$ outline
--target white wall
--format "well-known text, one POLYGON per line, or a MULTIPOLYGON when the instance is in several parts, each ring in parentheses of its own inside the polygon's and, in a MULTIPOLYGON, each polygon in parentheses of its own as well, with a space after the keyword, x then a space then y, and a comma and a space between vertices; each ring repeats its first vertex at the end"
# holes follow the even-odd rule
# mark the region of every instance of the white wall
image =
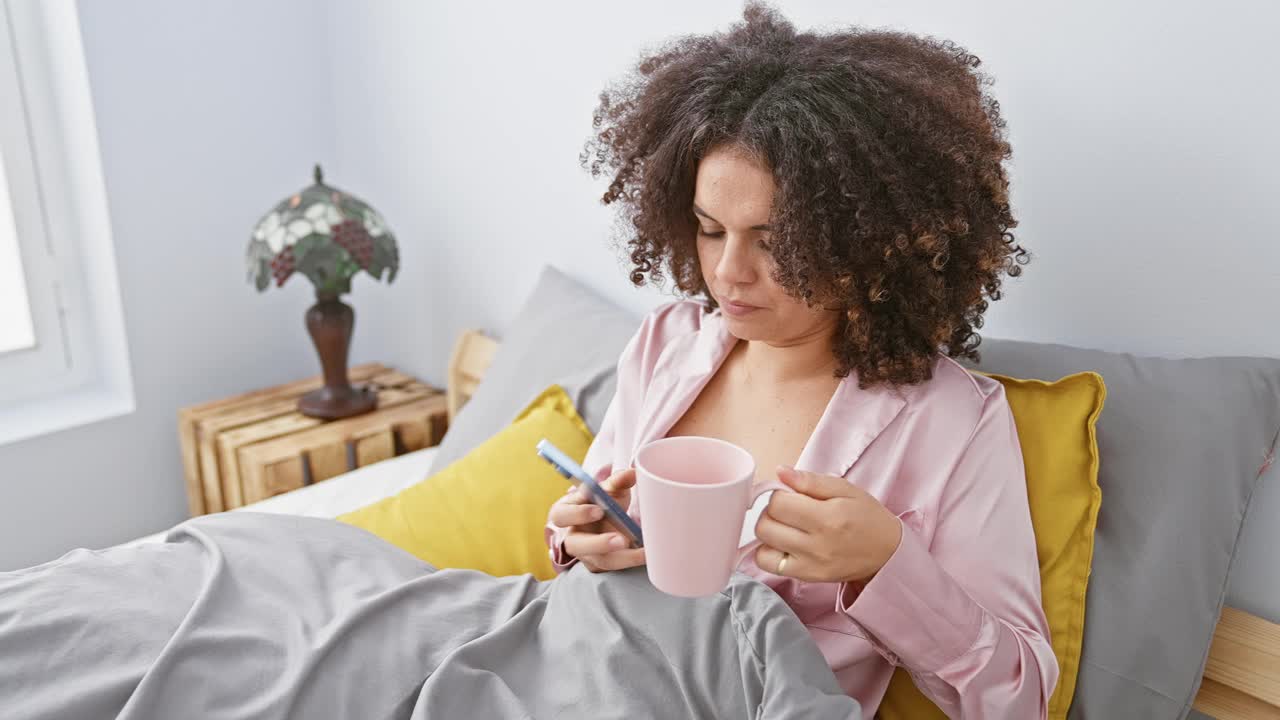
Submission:
MULTIPOLYGON (((1278 231, 1280 95, 1274 91, 1280 51, 1270 35, 1280 23, 1280 9, 1268 3, 1110 2, 1095 0, 1053 6, 1009 0, 844 3, 833 0, 782 1, 776 4, 798 25, 881 24, 954 39, 983 58, 1010 128, 1018 235, 1038 258, 990 314, 986 334, 1151 354, 1280 354, 1274 313, 1280 300, 1280 246, 1278 231)), ((696 2, 663 0, 627 6, 586 2, 361 3, 339 0, 330 19, 345 41, 334 45, 338 176, 375 197, 404 243, 405 282, 356 296, 389 342, 387 360, 440 379, 450 341, 464 325, 504 329, 543 262, 557 264, 625 305, 643 310, 656 296, 632 291, 605 243, 611 219, 596 201, 600 190, 576 164, 601 84, 632 62, 642 48, 673 35, 721 28, 741 15, 738 1, 696 2)), ((1230 600, 1280 620, 1280 569, 1266 550, 1280 544, 1280 487, 1268 482, 1251 517, 1230 600)))
POLYGON ((214 3, 118 1, 80 3, 81 23, 103 157, 138 406, 132 415, 0 448, 0 570, 45 561, 78 546, 100 547, 171 526, 186 516, 186 501, 176 437, 176 409, 182 406, 319 371, 301 321, 308 299, 304 282, 261 297, 245 282, 242 254, 251 226, 272 203, 310 182, 311 162, 330 159, 334 140, 328 55, 319 39, 327 30, 326 19, 306 0, 214 3))

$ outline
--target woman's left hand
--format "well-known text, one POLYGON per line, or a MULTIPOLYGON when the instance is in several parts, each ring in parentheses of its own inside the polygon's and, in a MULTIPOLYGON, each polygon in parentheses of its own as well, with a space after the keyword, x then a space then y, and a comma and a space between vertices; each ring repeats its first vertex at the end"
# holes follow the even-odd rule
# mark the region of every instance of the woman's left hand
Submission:
POLYGON ((896 550, 901 539, 901 521, 874 497, 840 477, 817 474, 780 466, 777 476, 796 493, 775 492, 756 523, 756 536, 762 543, 755 556, 756 564, 764 570, 810 582, 867 582, 883 567, 896 550), (789 554, 783 573, 776 573, 785 552, 789 554))

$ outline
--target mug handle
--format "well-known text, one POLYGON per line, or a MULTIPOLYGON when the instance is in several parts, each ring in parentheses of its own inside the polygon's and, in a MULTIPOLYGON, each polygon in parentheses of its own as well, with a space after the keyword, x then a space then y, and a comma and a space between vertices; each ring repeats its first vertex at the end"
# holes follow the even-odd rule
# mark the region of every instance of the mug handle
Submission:
POLYGON ((767 502, 760 502, 761 498, 775 491, 793 492, 792 490, 778 480, 774 480, 765 484, 753 493, 749 494, 742 529, 740 535, 739 548, 742 548, 755 541, 755 525, 767 505, 767 502))
POLYGON ((776 490, 791 492, 792 490, 779 480, 774 479, 765 483, 753 493, 748 493, 747 500, 746 509, 752 509, 761 496, 776 490))

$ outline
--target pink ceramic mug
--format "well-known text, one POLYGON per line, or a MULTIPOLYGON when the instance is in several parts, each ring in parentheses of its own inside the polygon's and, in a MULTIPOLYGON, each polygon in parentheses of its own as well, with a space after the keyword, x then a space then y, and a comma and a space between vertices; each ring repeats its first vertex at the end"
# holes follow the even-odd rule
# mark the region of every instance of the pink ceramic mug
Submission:
POLYGON ((647 571, 653 586, 669 594, 688 598, 712 595, 727 587, 738 551, 745 515, 758 496, 774 488, 751 492, 756 464, 749 452, 727 441, 697 436, 677 436, 650 441, 639 450, 635 458, 640 515, 644 534, 647 571))

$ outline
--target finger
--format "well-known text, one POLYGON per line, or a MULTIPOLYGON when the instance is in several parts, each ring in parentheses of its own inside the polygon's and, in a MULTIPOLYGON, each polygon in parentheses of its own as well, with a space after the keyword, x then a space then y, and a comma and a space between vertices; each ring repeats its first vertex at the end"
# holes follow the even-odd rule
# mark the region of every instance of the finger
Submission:
POLYGON ((823 501, 799 493, 783 492, 773 492, 762 516, 766 514, 781 523, 805 531, 812 531, 818 527, 822 516, 823 501))
POLYGON ((631 549, 620 550, 593 557, 592 561, 598 567, 604 570, 615 571, 645 565, 644 547, 631 549))
POLYGON ((755 555, 756 565, 761 569, 772 574, 795 578, 804 581, 818 579, 812 573, 812 562, 801 556, 791 554, 782 573, 778 573, 783 554, 781 550, 762 544, 758 549, 755 555))
POLYGON ((813 540, 809 534, 788 525, 783 524, 770 517, 767 513, 763 513, 756 523, 756 535, 759 540, 766 545, 782 551, 790 552, 794 555, 801 554, 809 547, 813 540))
POLYGON ((556 502, 556 504, 587 504, 591 503, 590 497, 580 485, 571 485, 566 491, 565 495, 561 496, 556 502))
POLYGON ((816 499, 823 500, 838 497, 851 497, 856 494, 852 485, 845 478, 797 470, 788 466, 779 466, 777 472, 779 479, 784 483, 800 493, 816 499))
POLYGON ((560 527, 568 527, 584 525, 601 520, 604 516, 603 510, 594 504, 579 504, 557 503, 552 506, 549 515, 549 521, 560 527))
POLYGON ((601 483, 602 487, 611 494, 615 494, 623 490, 633 487, 636 482, 636 476, 634 468, 628 468, 615 473, 601 483))
POLYGON ((570 555, 580 558, 587 556, 601 555, 614 551, 625 549, 629 545, 629 541, 619 533, 587 533, 571 531, 564 539, 564 549, 570 555))

